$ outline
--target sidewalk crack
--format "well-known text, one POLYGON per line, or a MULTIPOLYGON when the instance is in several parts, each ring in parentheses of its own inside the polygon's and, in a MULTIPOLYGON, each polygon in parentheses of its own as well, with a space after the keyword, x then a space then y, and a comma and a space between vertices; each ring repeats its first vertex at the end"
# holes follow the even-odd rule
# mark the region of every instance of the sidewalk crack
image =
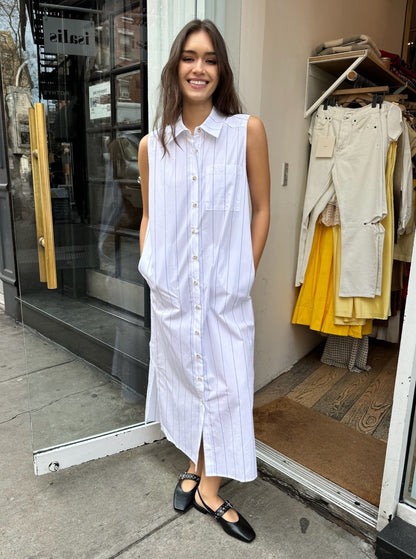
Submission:
POLYGON ((75 361, 75 358, 68 361, 65 361, 61 363, 54 364, 38 369, 31 371, 25 371, 15 376, 1 380, 0 379, 0 384, 4 383, 21 378, 25 378, 29 375, 31 375, 45 371, 46 371, 55 367, 57 367, 71 363, 75 361))
POLYGON ((0 421, 0 426, 11 421, 22 415, 29 413, 30 414, 38 412, 61 401, 74 396, 81 394, 90 390, 94 390, 103 386, 101 382, 100 384, 82 390, 77 392, 71 393, 51 401, 40 407, 24 411, 19 413, 12 417, 2 421, 0 421))
POLYGON ((174 521, 181 517, 177 516, 179 515, 175 515, 164 522, 137 540, 131 543, 125 547, 115 554, 111 555, 106 559, 115 559, 120 556, 127 551, 131 549, 140 543, 167 526, 174 521))
POLYGON ((20 416, 30 413, 29 412, 28 410, 25 411, 21 412, 5 420, 1 421, 0 422, 0 426, 10 422, 19 417, 20 416))

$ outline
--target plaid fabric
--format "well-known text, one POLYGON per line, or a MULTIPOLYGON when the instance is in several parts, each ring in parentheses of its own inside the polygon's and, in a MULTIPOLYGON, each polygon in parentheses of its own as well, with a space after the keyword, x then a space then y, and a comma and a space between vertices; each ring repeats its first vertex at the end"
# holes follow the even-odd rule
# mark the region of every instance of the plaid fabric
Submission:
POLYGON ((323 353, 321 358, 321 362, 333 366, 345 368, 352 372, 361 372, 370 370, 372 368, 367 365, 367 361, 369 344, 369 337, 364 335, 361 339, 347 336, 328 335, 323 353))

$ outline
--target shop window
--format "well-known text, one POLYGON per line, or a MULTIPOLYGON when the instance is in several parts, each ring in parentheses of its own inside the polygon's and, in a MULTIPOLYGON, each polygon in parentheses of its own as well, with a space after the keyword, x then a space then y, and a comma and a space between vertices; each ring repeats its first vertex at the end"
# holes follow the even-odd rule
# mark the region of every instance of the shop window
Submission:
POLYGON ((86 94, 86 124, 88 141, 88 176, 91 223, 99 240, 99 271, 117 278, 136 283, 142 281, 137 272, 137 256, 139 252, 139 231, 142 212, 142 203, 140 185, 138 181, 138 166, 137 157, 140 138, 147 132, 146 85, 146 31, 143 1, 115 14, 107 13, 105 20, 100 27, 97 42, 98 48, 95 63, 90 69, 86 94))

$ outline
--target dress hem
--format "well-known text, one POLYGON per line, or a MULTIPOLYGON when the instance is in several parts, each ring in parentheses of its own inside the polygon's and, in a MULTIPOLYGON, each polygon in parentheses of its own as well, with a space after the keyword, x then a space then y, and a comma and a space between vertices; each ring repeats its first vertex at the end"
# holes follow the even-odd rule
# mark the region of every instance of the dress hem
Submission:
MULTIPOLYGON (((228 474, 223 473, 220 471, 210 471, 206 472, 206 477, 218 477, 230 479, 243 483, 247 483, 253 481, 258 477, 257 472, 254 477, 250 476, 245 478, 235 477, 228 474)), ((197 464, 197 462, 194 458, 190 457, 188 453, 180 446, 176 444, 172 437, 171 437, 167 431, 159 421, 155 420, 155 422, 159 423, 162 431, 165 435, 166 439, 170 442, 179 450, 190 460, 197 464)), ((153 421, 153 420, 147 420, 146 423, 153 421)))

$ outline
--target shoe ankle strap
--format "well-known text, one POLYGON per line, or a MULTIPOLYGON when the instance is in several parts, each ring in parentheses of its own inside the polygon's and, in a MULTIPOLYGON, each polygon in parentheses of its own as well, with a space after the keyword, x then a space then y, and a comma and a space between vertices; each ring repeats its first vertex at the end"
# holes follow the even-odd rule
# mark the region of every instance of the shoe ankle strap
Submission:
POLYGON ((179 475, 179 477, 180 481, 185 480, 185 479, 194 481, 198 483, 200 480, 200 476, 197 475, 197 474, 186 472, 184 472, 179 475))

